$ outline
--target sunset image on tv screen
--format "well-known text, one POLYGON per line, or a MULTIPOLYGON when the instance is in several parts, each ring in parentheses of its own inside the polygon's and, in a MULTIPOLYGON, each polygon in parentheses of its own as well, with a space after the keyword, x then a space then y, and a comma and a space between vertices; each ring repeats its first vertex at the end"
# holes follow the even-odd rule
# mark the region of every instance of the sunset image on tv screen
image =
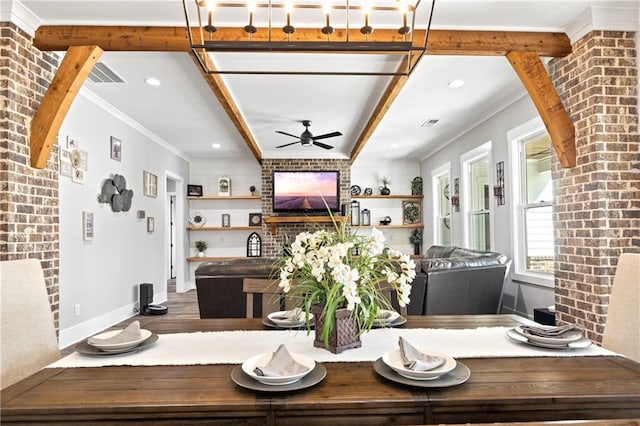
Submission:
POLYGON ((331 210, 336 210, 338 201, 337 193, 338 183, 338 173, 334 172, 274 172, 273 180, 274 182, 274 210, 279 211, 315 210, 319 211, 326 210, 325 201, 331 210))

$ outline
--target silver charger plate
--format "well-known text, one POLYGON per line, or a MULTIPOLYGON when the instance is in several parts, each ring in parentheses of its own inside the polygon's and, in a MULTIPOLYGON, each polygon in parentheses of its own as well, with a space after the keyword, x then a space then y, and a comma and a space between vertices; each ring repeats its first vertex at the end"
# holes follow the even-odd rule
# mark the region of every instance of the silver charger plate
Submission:
POLYGON ((316 362, 315 368, 305 376, 298 381, 294 383, 286 385, 266 385, 255 380, 242 371, 242 366, 240 365, 235 367, 231 373, 231 378, 234 383, 241 387, 252 390, 267 392, 283 392, 301 390, 315 385, 323 380, 327 374, 326 368, 321 364, 316 362))
POLYGON ((85 355, 92 355, 105 356, 116 355, 139 351, 146 348, 154 343, 158 340, 158 335, 152 332, 149 338, 148 338, 138 345, 133 347, 128 347, 118 350, 114 350, 104 351, 92 346, 87 343, 87 339, 75 345, 74 349, 78 352, 85 355))
POLYGON ((402 316, 401 316, 389 323, 384 324, 380 323, 374 323, 372 327, 373 328, 391 328, 398 327, 404 325, 407 321, 407 319, 402 316))
POLYGON ((544 343, 530 340, 525 336, 512 329, 509 330, 507 330, 507 336, 516 341, 522 343, 537 347, 548 349, 562 350, 569 349, 582 349, 591 346, 592 342, 591 340, 583 336, 582 338, 576 341, 560 344, 556 344, 544 343))
POLYGON ((458 360, 456 360, 457 364, 453 370, 435 379, 429 380, 413 380, 402 376, 398 374, 384 363, 381 357, 375 361, 373 366, 375 371, 381 376, 391 381, 398 383, 416 387, 427 388, 431 388, 452 387, 466 382, 470 377, 471 373, 468 367, 458 360))
MULTIPOLYGON (((306 330, 306 323, 302 323, 298 325, 291 326, 289 327, 280 325, 273 322, 267 318, 263 318, 262 320, 262 324, 270 328, 282 330, 306 330)), ((310 325, 310 329, 313 330, 315 325, 314 322, 310 325)))

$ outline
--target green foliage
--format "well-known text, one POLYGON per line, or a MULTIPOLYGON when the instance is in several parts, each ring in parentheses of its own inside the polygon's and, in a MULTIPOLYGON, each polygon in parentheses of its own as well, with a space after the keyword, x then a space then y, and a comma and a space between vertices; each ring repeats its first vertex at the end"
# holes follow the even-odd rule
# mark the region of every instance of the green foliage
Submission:
POLYGON ((208 243, 207 242, 202 240, 197 240, 199 241, 195 241, 195 245, 196 249, 200 252, 204 252, 208 247, 208 243))

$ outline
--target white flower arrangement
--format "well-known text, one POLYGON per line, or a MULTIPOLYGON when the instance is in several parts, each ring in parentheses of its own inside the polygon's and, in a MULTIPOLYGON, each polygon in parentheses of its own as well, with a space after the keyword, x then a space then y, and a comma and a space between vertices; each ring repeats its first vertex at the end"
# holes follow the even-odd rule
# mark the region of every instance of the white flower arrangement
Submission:
POLYGON ((334 324, 334 314, 337 309, 345 308, 351 311, 357 321, 361 332, 369 330, 373 325, 379 309, 390 309, 391 305, 383 293, 391 289, 395 291, 399 305, 404 308, 410 301, 411 283, 415 277, 415 264, 410 256, 385 246, 385 238, 381 232, 373 228, 369 237, 346 232, 346 223, 338 224, 334 218, 335 231, 319 230, 313 233, 303 232, 297 235, 286 256, 280 259, 276 267, 280 280, 279 285, 285 293, 306 311, 308 320, 311 306, 317 304, 322 306, 325 326, 321 334, 326 343, 334 324))

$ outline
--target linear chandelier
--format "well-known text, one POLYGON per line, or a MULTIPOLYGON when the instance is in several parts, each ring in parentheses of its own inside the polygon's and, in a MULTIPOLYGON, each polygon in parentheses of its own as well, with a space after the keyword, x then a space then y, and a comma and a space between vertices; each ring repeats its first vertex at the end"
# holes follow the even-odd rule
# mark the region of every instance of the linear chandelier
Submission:
POLYGON ((369 0, 252 0, 216 4, 215 0, 183 0, 189 43, 192 52, 204 71, 209 74, 340 75, 376 75, 381 76, 410 75, 426 51, 435 0, 431 0, 429 8, 422 6, 421 0, 369 0), (231 24, 218 27, 223 22, 231 24), (267 58, 265 53, 274 54, 267 58))

